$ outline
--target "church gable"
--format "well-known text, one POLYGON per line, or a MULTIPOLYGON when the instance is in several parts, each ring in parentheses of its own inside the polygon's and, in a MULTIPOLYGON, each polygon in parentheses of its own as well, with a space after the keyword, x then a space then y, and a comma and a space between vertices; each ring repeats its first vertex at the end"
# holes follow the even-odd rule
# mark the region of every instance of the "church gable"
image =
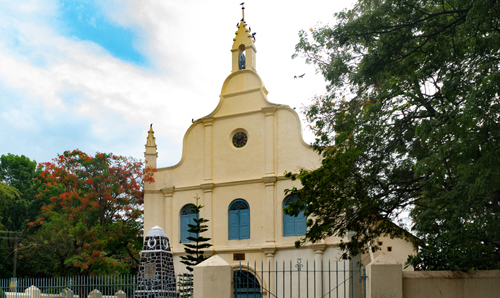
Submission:
MULTIPOLYGON (((231 72, 223 84, 218 105, 208 116, 195 120, 184 136, 182 159, 177 165, 159 169, 155 175, 155 182, 145 187, 145 230, 159 224, 171 238, 173 255, 182 253, 182 240, 186 238, 185 223, 192 218, 180 213, 190 204, 203 204, 200 216, 209 219, 209 228, 205 236, 212 239, 214 251, 250 248, 260 250, 278 245, 292 246, 298 236, 283 236, 283 203, 285 199, 284 189, 298 185, 298 181, 290 181, 284 177, 284 171, 296 171, 298 167, 314 168, 320 165, 320 158, 302 138, 300 120, 296 112, 288 106, 269 102, 267 96, 268 92, 256 70, 256 48, 250 32, 243 20, 239 25, 231 52, 232 64, 231 72), (234 206, 245 205, 249 209, 239 209, 234 206)), ((156 146, 151 130, 146 149, 148 161, 156 165, 156 146)))

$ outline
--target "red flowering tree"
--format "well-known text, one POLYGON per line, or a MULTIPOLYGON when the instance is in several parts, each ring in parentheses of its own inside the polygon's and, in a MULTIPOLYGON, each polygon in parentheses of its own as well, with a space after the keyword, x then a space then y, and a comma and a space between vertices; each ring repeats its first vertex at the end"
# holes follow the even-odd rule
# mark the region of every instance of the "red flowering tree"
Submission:
POLYGON ((142 245, 143 183, 154 181, 152 175, 156 170, 148 167, 144 168, 143 163, 134 159, 105 153, 97 153, 93 157, 79 150, 65 152, 50 162, 42 163, 41 181, 44 185, 44 189, 38 196, 50 198, 50 203, 42 207, 42 217, 29 225, 40 225, 54 236, 49 240, 45 239, 43 245, 48 246, 52 245, 66 267, 77 268, 80 274, 129 273, 139 262, 138 253, 142 245))

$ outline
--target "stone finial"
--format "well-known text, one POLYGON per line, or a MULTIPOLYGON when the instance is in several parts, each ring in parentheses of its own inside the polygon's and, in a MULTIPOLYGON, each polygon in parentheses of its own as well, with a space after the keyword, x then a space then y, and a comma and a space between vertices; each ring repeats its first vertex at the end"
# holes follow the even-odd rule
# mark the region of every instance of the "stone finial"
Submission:
POLYGON ((243 19, 240 23, 236 32, 236 36, 235 36, 232 48, 234 49, 238 49, 241 44, 242 44, 246 46, 250 46, 254 45, 254 42, 251 34, 249 28, 248 30, 245 23, 243 19))
POLYGON ((400 264, 398 261, 384 252, 383 252, 369 264, 376 265, 391 265, 400 264))
POLYGON ((366 289, 367 297, 386 297, 401 298, 403 297, 402 276, 402 267, 399 262, 390 256, 382 252, 376 259, 366 266, 367 282, 367 287, 366 289))
POLYGON ((115 295, 116 298, 126 298, 126 293, 121 290, 120 290, 116 292, 115 295))
POLYGON ((145 147, 145 158, 148 166, 155 168, 156 168, 156 163, 158 154, 157 151, 157 146, 155 141, 154 132, 152 128, 152 123, 151 125, 148 134, 147 141, 145 147))
POLYGON ((231 49, 232 55, 232 72, 243 70, 249 70, 256 71, 256 48, 254 43, 255 41, 255 32, 251 32, 250 28, 247 28, 246 23, 243 17, 239 23, 238 28, 233 39, 233 44, 231 49))
POLYGON ((25 290, 25 293, 29 295, 29 297, 31 297, 35 298, 40 297, 41 292, 42 291, 33 285, 31 286, 25 290))
POLYGON ((196 267, 201 267, 220 266, 230 266, 228 262, 227 262, 219 256, 217 255, 215 255, 211 257, 202 262, 195 266, 196 267))
POLYGON ((148 231, 147 237, 152 237, 156 236, 167 237, 167 236, 162 228, 156 225, 148 231))
POLYGON ((73 294, 74 295, 72 290, 68 288, 66 288, 61 292, 60 297, 63 298, 73 298, 73 294))
POLYGON ((99 290, 95 289, 89 293, 88 298, 102 298, 102 294, 99 290))
POLYGON ((233 297, 233 291, 231 281, 233 277, 233 267, 218 255, 215 255, 202 262, 194 267, 194 278, 193 282, 194 288, 194 298, 215 297, 233 297))

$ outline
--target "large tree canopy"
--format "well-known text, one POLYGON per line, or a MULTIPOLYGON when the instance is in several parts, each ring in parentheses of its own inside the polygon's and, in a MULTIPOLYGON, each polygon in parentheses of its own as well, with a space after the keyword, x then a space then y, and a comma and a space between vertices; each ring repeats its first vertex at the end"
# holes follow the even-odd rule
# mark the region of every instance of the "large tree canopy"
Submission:
POLYGON ((304 170, 287 176, 300 179, 303 185, 302 190, 292 189, 301 198, 286 211, 296 215, 301 209, 309 216, 308 231, 303 241, 316 241, 330 235, 345 235, 349 231, 354 231, 352 241, 342 244, 347 256, 366 251, 367 245, 381 235, 404 236, 405 232, 396 225, 405 211, 410 213, 412 231, 418 238, 419 254, 410 259, 412 265, 424 269, 500 269, 500 2, 487 0, 424 0, 358 0, 353 9, 335 14, 335 25, 311 29, 311 33, 301 31, 295 54, 303 56, 323 74, 328 84, 326 94, 318 95, 305 112, 317 137, 314 146, 324 157, 321 168, 312 171, 304 170))
POLYGON ((91 156, 77 150, 64 152, 52 162, 42 163, 41 181, 45 187, 39 195, 40 198, 49 198, 49 203, 42 207, 42 216, 28 225, 41 225, 42 229, 39 234, 41 242, 34 241, 25 249, 27 254, 36 247, 49 248, 61 259, 61 266, 74 270, 64 270, 70 273, 76 269, 83 274, 127 273, 139 262, 138 253, 142 246, 142 228, 143 182, 152 181, 152 169, 143 170, 143 164, 131 158, 102 153, 91 156))

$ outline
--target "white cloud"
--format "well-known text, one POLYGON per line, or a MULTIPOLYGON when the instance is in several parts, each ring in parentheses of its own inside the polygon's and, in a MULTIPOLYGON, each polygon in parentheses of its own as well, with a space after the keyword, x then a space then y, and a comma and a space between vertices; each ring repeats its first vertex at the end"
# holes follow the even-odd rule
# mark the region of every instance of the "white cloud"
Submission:
MULTIPOLYGON (((241 17, 241 10, 235 1, 115 1, 102 4, 104 13, 113 23, 129 28, 139 36, 133 47, 149 60, 150 66, 138 66, 119 60, 95 43, 62 36, 54 21, 58 14, 56 1, 45 1, 1 2, 4 9, 0 16, 0 82, 42 109, 43 119, 71 118, 88 120, 93 138, 81 140, 82 144, 70 143, 80 148, 87 147, 142 158, 148 124, 153 122, 158 143, 169 148, 159 147, 161 167, 173 164, 180 159, 182 138, 192 119, 201 117, 209 113, 216 107, 223 81, 230 72, 230 50, 237 23, 241 17), (117 135, 126 138, 121 140, 119 148, 110 143, 117 135)), ((322 78, 314 75, 314 70, 300 61, 291 61, 299 29, 309 29, 320 19, 328 21, 333 13, 341 8, 325 0, 306 3, 297 1, 282 3, 257 0, 246 5, 246 21, 257 34, 257 69, 270 93, 268 98, 273 102, 286 104, 299 108, 312 94, 324 92, 322 78), (292 76, 307 73, 303 80, 294 80, 292 76)), ((9 121, 26 113, 21 107, 11 106, 9 111, 2 111, 2 121, 9 121)), ((19 129, 37 125, 43 127, 44 123, 33 123, 28 120, 19 122, 19 129)), ((1 146, 0 150, 17 154, 15 144, 1 146)), ((44 160, 49 160, 56 152, 41 153, 44 160)), ((61 147, 58 152, 72 148, 61 147)))

